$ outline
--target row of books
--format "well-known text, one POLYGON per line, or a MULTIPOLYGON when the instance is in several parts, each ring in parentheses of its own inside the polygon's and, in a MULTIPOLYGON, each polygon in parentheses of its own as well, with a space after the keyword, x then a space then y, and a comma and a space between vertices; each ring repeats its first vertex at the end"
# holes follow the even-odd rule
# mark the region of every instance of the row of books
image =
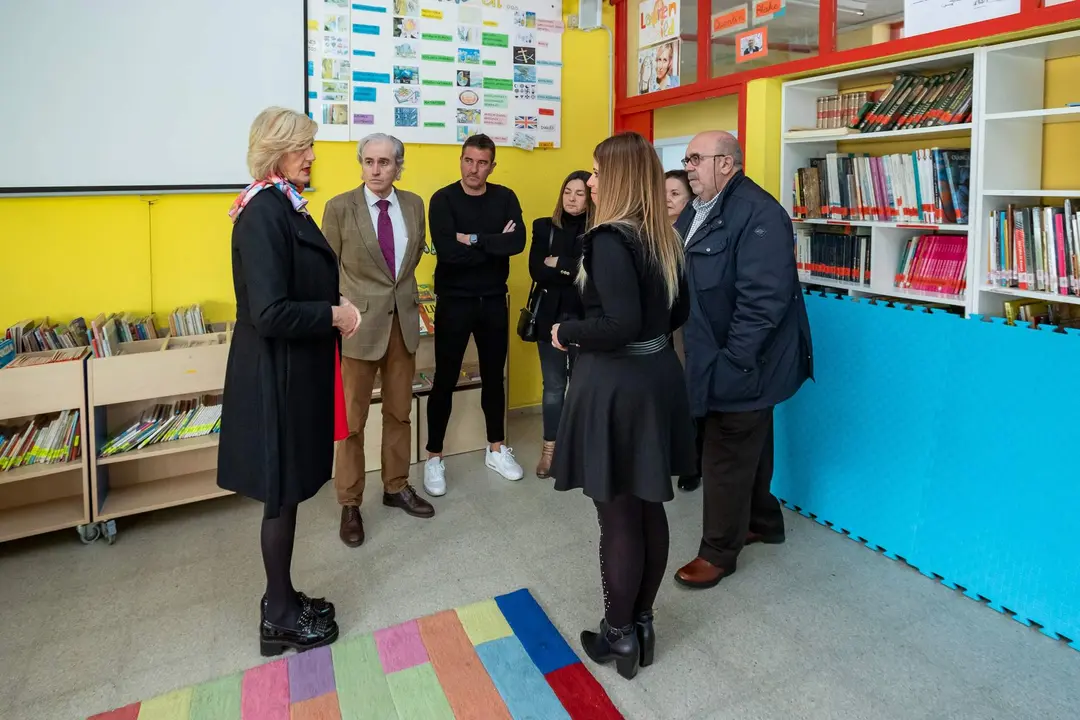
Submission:
POLYGON ((436 299, 433 288, 430 284, 417 284, 419 304, 419 323, 421 336, 434 334, 435 303, 436 299))
MULTIPOLYGON (((856 91, 820 96, 816 102, 816 130, 844 131, 848 133, 870 133, 961 124, 971 121, 973 94, 973 72, 971 68, 962 68, 942 73, 926 75, 907 73, 900 73, 885 91, 856 91)), ((820 134, 813 131, 796 130, 793 134, 820 134)))
POLYGON ((813 231, 801 228, 796 230, 796 261, 801 281, 819 279, 839 281, 861 285, 869 285, 871 278, 871 247, 869 230, 864 228, 824 227, 813 231))
POLYGON ((1080 223, 1072 201, 1067 199, 1062 207, 1039 206, 1027 207, 1016 207, 1010 204, 1005 210, 993 210, 989 212, 988 233, 988 282, 993 285, 1064 295, 1080 296, 1080 223))
MULTIPOLYGON (((126 312, 98 315, 88 323, 84 317, 78 317, 66 324, 51 323, 48 317, 41 321, 29 319, 20 321, 6 330, 5 339, 11 340, 16 353, 32 353, 83 347, 89 347, 96 357, 108 357, 117 354, 119 343, 160 338, 161 334, 156 325, 155 314, 139 315, 126 312)), ((201 306, 197 304, 175 309, 168 317, 169 334, 173 336, 189 336, 202 335, 210 332, 202 314, 201 306)))
POLYGON ((966 289, 967 237, 963 235, 922 235, 909 238, 902 252, 894 280, 894 287, 932 293, 945 294, 959 298, 964 296, 966 289))
POLYGON ((64 463, 81 458, 81 434, 80 411, 75 409, 38 416, 15 425, 0 426, 0 472, 33 465, 64 463))
POLYGON ((860 91, 858 92, 849 92, 818 97, 816 101, 816 129, 840 129, 855 125, 858 121, 863 107, 871 102, 877 102, 884 91, 860 91))
POLYGON ((1041 325, 1051 325, 1061 328, 1069 327, 1074 328, 1080 327, 1080 306, 1063 303, 1047 302, 1035 300, 1011 300, 1003 302, 1007 325, 1015 325, 1017 321, 1032 323, 1032 328, 1041 325))
POLYGON ((877 157, 850 153, 827 153, 824 158, 811 158, 808 166, 796 170, 793 192, 793 216, 800 219, 828 219, 850 221, 910 222, 924 224, 966 224, 968 220, 968 199, 970 183, 970 151, 932 148, 877 157))
POLYGON ((222 395, 206 395, 201 398, 180 400, 169 403, 160 403, 147 410, 138 420, 108 440, 99 451, 99 457, 106 457, 147 447, 155 444, 209 435, 220 431, 222 395))

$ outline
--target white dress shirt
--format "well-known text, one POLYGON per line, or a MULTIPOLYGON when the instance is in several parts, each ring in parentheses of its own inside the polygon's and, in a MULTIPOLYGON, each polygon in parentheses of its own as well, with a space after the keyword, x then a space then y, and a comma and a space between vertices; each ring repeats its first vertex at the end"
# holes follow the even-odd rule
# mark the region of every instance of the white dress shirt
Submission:
MULTIPOLYGON (((391 220, 394 238, 394 257, 395 261, 394 278, 398 276, 408 243, 407 229, 397 196, 396 191, 392 189, 386 200, 390 203, 387 211, 391 220)), ((380 212, 377 203, 381 198, 374 194, 368 187, 364 185, 364 193, 370 215, 373 230, 378 237, 378 224, 380 212)))

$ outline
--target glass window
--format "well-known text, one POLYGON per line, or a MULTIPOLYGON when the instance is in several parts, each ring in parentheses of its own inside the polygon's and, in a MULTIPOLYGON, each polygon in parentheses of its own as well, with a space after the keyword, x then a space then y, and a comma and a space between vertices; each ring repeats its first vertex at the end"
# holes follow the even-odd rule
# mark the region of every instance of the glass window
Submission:
POLYGON ((730 0, 712 0, 711 47, 712 77, 719 77, 818 55, 819 21, 819 8, 817 0, 787 0, 783 3, 778 0, 758 0, 748 3, 737 3, 730 0), (773 8, 780 8, 772 14, 758 14, 773 8))
POLYGON ((904 9, 904 0, 877 0, 857 3, 846 0, 840 0, 837 10, 837 50, 840 51, 880 44, 902 36, 904 9))

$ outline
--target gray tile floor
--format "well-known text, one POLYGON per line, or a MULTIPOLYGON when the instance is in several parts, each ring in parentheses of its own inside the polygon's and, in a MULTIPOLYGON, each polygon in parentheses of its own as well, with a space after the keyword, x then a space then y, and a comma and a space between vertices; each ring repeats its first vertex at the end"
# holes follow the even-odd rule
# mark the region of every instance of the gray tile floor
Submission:
MULTIPOLYGON (((689 592, 665 583, 658 602, 657 663, 626 683, 609 666, 592 669, 629 719, 739 720, 968 718, 982 720, 1080 718, 1080 654, 795 514, 789 514, 788 544, 747 549, 737 574, 711 591, 689 592)), ((260 505, 238 498, 227 498, 122 521, 117 545, 80 546, 73 531, 0 546, 0 718, 7 720, 63 720, 83 717, 258 664, 257 601, 263 587, 257 537, 260 505)), ((481 454, 454 457, 447 461, 449 490, 432 521, 415 520, 379 504, 380 483, 369 481, 366 510, 367 542, 361 549, 346 549, 336 538, 338 512, 330 487, 301 509, 293 577, 301 588, 335 601, 343 634, 360 633, 527 586, 576 650, 578 631, 600 618, 596 520, 590 503, 579 494, 556 493, 529 473, 521 483, 509 483, 484 469, 481 454)), ((681 494, 668 507, 672 533, 671 571, 694 555, 699 530, 700 493, 681 494)), ((538 455, 539 418, 527 415, 510 425, 519 458, 528 471, 538 455)))

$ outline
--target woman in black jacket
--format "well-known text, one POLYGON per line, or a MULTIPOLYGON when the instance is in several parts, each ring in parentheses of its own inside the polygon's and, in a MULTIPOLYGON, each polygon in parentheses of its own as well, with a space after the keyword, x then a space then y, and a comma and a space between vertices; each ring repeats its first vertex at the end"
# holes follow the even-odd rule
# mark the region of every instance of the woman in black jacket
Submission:
POLYGON ((587 184, 590 174, 584 171, 575 171, 564 180, 556 207, 551 217, 540 218, 534 221, 529 260, 530 273, 542 298, 536 310, 537 342, 543 380, 542 408, 543 412, 543 450, 535 472, 540 479, 548 477, 566 390, 573 364, 573 355, 553 347, 548 340, 553 324, 563 320, 580 318, 583 311, 578 289, 574 284, 582 253, 582 236, 593 209, 593 202, 587 184))
POLYGON ((237 197, 229 214, 232 220, 232 271, 236 302, 236 321, 226 369, 218 460, 218 486, 264 503, 260 545, 268 584, 260 606, 260 638, 262 655, 279 655, 286 647, 303 650, 331 643, 339 635, 332 603, 300 593, 292 586, 291 567, 298 504, 314 495, 331 477, 334 435, 335 356, 339 337, 353 334, 361 322, 357 308, 339 295, 337 259, 311 215, 301 193, 310 180, 316 124, 305 115, 283 108, 268 108, 255 119, 249 135, 248 166, 254 181, 237 197))
POLYGON ((576 345, 579 350, 575 380, 569 390, 552 467, 556 490, 581 489, 596 505, 600 528, 599 549, 605 611, 599 630, 581 632, 582 649, 597 663, 615 661, 619 673, 629 679, 652 661, 654 649, 653 606, 666 569, 669 546, 669 529, 663 503, 673 500, 671 477, 692 472, 694 461, 689 403, 683 371, 671 342, 671 333, 685 323, 690 307, 684 270, 683 244, 665 212, 663 171, 654 149, 641 135, 627 131, 603 141, 594 152, 594 173, 589 183, 597 205, 592 226, 584 238, 579 283, 582 288, 584 318, 555 324, 551 333, 552 344, 561 350, 576 345))

